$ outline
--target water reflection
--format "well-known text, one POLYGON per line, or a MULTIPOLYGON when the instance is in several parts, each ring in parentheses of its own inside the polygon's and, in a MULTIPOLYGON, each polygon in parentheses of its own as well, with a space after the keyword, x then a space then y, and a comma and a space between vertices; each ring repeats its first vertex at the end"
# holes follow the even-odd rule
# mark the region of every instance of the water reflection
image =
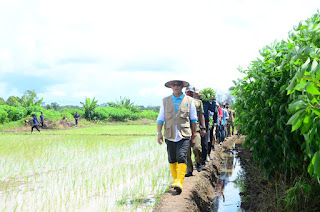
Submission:
POLYGON ((236 185, 236 182, 239 178, 239 174, 241 174, 242 170, 240 166, 240 162, 236 156, 237 152, 241 146, 236 145, 233 151, 227 152, 229 153, 224 154, 223 159, 222 167, 219 178, 217 182, 216 191, 216 196, 212 203, 212 212, 221 211, 241 211, 240 206, 241 202, 239 186, 236 185))

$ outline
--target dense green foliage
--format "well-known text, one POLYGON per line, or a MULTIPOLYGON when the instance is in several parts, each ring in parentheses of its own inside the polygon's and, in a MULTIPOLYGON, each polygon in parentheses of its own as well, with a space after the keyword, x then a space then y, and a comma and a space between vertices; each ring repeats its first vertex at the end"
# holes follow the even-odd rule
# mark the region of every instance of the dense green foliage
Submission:
POLYGON ((201 99, 206 102, 208 102, 214 99, 215 97, 215 93, 213 89, 211 88, 206 88, 202 90, 201 91, 201 99))
POLYGON ((119 108, 123 108, 131 111, 135 113, 140 111, 139 107, 135 105, 134 104, 129 98, 123 97, 120 96, 120 100, 118 100, 115 102, 109 102, 103 105, 110 107, 119 108))
POLYGON ((26 107, 33 106, 40 106, 42 104, 43 98, 42 98, 39 100, 37 96, 37 95, 34 90, 30 91, 32 90, 27 90, 24 94, 21 99, 22 106, 26 107))
MULTIPOLYGON (((320 154, 319 150, 320 134, 320 85, 319 81, 320 77, 320 66, 318 63, 320 56, 320 16, 319 12, 304 22, 302 22, 289 33, 289 41, 276 42, 269 46, 267 46, 260 51, 262 58, 253 61, 247 70, 239 70, 247 76, 238 81, 233 89, 233 93, 236 97, 236 102, 234 106, 238 114, 237 122, 242 133, 247 135, 245 145, 250 147, 254 152, 254 159, 259 162, 269 178, 283 174, 289 178, 293 178, 308 171, 310 175, 319 181, 320 173, 320 154)), ((308 192, 307 188, 304 192, 308 192)))
POLYGON ((2 105, 6 104, 5 100, 4 99, 0 97, 0 105, 2 105))

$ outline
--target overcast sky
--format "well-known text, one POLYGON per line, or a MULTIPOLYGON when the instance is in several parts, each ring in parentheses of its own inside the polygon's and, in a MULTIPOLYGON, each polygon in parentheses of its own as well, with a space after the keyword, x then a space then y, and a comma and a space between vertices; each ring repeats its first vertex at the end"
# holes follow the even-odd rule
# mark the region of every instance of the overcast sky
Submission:
POLYGON ((289 31, 301 21, 311 17, 320 7, 320 0, 303 0, 299 1, 289 0, 231 0, 227 1, 205 0, 100 0, 83 1, 79 0, 0 0, 0 96, 6 100, 10 95, 21 96, 25 90, 35 90, 39 97, 43 97, 46 103, 57 102, 61 105, 73 104, 78 105, 87 97, 96 97, 100 103, 117 100, 120 96, 129 98, 139 105, 149 106, 160 105, 162 97, 172 94, 171 90, 164 87, 165 82, 172 79, 184 79, 200 89, 210 87, 222 93, 233 85, 232 80, 242 77, 236 68, 240 66, 246 68, 252 60, 259 56, 259 50, 276 40, 287 39, 289 31))

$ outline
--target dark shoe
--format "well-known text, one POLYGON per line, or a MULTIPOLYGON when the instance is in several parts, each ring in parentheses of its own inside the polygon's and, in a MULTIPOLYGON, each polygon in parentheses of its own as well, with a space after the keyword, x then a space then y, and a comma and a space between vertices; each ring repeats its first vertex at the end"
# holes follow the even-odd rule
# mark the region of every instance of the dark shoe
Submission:
POLYGON ((202 164, 201 167, 202 170, 207 170, 207 167, 206 169, 205 164, 202 164))
POLYGON ((186 172, 185 177, 188 177, 192 176, 192 172, 186 172))
POLYGON ((215 151, 215 147, 213 145, 212 147, 212 151, 215 151))
POLYGON ((202 171, 202 165, 199 163, 197 163, 196 166, 197 171, 200 172, 202 171))

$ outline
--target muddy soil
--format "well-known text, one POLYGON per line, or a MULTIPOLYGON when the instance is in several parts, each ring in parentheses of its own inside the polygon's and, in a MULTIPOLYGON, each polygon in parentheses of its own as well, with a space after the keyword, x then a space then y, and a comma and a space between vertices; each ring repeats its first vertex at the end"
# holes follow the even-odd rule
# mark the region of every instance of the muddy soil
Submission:
POLYGON ((215 145, 216 150, 211 152, 211 156, 212 160, 208 162, 206 166, 207 170, 201 171, 199 174, 195 169, 193 172, 193 176, 185 178, 183 191, 180 195, 176 195, 176 192, 171 188, 165 193, 156 206, 153 211, 158 212, 164 212, 171 211, 169 212, 211 211, 212 203, 213 200, 216 196, 216 186, 219 175, 219 170, 221 170, 222 158, 222 154, 233 148, 233 144, 241 143, 245 140, 245 136, 236 136, 236 135, 226 139, 226 141, 221 145, 215 145))

